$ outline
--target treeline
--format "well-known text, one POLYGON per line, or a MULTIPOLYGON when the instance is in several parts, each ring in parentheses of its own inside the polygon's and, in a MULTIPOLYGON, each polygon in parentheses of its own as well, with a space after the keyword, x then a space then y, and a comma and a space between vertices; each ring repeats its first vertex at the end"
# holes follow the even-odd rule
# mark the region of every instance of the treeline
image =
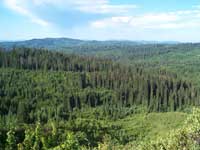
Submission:
POLYGON ((62 53, 55 52, 51 52, 46 50, 41 50, 25 48, 14 48, 10 51, 6 51, 2 49, 0 49, 0 67, 6 68, 8 67, 20 69, 39 70, 48 70, 59 71, 57 70, 68 71, 81 72, 85 71, 87 72, 98 71, 102 71, 108 69, 111 71, 115 68, 114 67, 110 59, 96 59, 93 57, 88 57, 86 58, 82 56, 72 55, 66 55, 62 53))
POLYGON ((200 48, 200 44, 198 43, 179 43, 175 44, 155 43, 146 43, 128 42, 112 42, 106 41, 108 42, 100 42, 84 43, 80 45, 68 46, 65 47, 62 51, 63 51, 67 53, 71 53, 96 56, 102 56, 116 60, 127 60, 131 61, 140 60, 145 60, 148 58, 159 56, 166 54, 181 52, 182 53, 189 52, 193 50, 198 49, 200 48))
POLYGON ((198 89, 194 88, 191 83, 179 79, 174 75, 164 71, 152 72, 147 72, 140 68, 132 68, 123 66, 115 63, 109 60, 97 59, 89 57, 82 57, 39 50, 23 49, 15 49, 12 51, 0 51, 0 100, 0 112, 1 116, 9 116, 9 114, 15 114, 21 122, 32 123, 36 122, 38 118, 43 122, 47 122, 49 119, 54 118, 67 120, 71 118, 71 112, 76 109, 80 110, 89 107, 95 108, 97 107, 101 107, 102 116, 108 116, 111 118, 116 119, 127 115, 134 112, 133 106, 145 106, 149 112, 156 111, 160 112, 180 110, 189 105, 199 105, 199 93, 198 89))
POLYGON ((10 49, 15 46, 16 47, 40 48, 43 48, 54 51, 63 51, 69 53, 92 55, 97 53, 98 54, 107 54, 103 56, 117 57, 118 56, 128 58, 146 57, 159 55, 164 54, 171 52, 187 52, 195 49, 199 49, 200 48, 200 44, 198 43, 189 43, 167 42, 160 42, 136 41, 86 41, 74 39, 64 38, 46 38, 44 39, 35 39, 26 41, 14 42, 0 42, 0 47, 3 47, 9 50, 10 49))

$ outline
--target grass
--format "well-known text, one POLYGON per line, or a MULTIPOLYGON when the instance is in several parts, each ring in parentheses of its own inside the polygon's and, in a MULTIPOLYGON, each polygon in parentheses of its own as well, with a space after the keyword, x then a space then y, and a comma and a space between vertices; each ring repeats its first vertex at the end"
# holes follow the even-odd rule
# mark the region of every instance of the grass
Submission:
POLYGON ((187 114, 186 113, 178 112, 169 112, 165 113, 160 113, 140 114, 135 114, 119 120, 115 122, 115 124, 122 125, 123 129, 124 129, 128 136, 132 137, 135 142, 143 141, 151 139, 151 140, 155 139, 159 136, 163 137, 167 135, 170 132, 168 131, 174 130, 180 128, 183 124, 186 118, 187 118, 187 114))

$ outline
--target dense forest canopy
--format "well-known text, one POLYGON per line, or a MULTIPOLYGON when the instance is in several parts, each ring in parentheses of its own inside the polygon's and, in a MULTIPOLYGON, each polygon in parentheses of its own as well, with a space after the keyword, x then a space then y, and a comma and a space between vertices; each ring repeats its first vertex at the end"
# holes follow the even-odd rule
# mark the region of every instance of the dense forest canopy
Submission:
MULTIPOLYGON (((5 47, 0 49, 0 149, 35 149, 86 149, 106 146, 107 142, 113 140, 114 144, 124 145, 132 141, 138 141, 144 138, 144 134, 148 132, 148 127, 143 124, 134 125, 137 127, 131 135, 128 129, 120 120, 127 120, 128 116, 134 116, 135 120, 143 118, 148 118, 148 113, 159 112, 169 112, 180 111, 184 112, 191 107, 200 105, 200 98, 199 83, 195 84, 195 80, 189 80, 190 75, 181 78, 179 71, 173 71, 172 62, 179 70, 179 64, 182 60, 175 60, 173 55, 179 56, 180 53, 187 53, 189 58, 184 60, 187 65, 196 53, 200 46, 199 44, 141 44, 128 42, 116 42, 101 43, 89 44, 83 41, 71 41, 71 47, 70 54, 51 50, 49 51, 42 48, 30 48, 15 46, 9 50, 5 47), (167 61, 162 60, 162 56, 170 55, 167 61), (82 44, 74 46, 78 42, 82 44), (104 58, 100 56, 108 56, 104 58)), ((184 117, 181 113, 180 121, 184 117)), ((187 66, 181 70, 187 69, 187 66)))

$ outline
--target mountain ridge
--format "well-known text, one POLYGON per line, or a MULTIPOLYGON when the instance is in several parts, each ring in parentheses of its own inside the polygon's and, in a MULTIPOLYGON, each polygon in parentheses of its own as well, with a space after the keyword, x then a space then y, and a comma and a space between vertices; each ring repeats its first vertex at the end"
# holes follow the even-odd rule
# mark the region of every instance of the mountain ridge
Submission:
POLYGON ((85 40, 77 39, 62 37, 60 38, 36 38, 28 40, 18 41, 1 41, 0 44, 1 47, 10 49, 11 48, 15 46, 19 47, 23 47, 40 48, 54 49, 59 48, 64 48, 77 46, 92 45, 96 45, 94 44, 101 45, 103 44, 108 45, 112 45, 116 44, 117 45, 121 44, 130 45, 134 45, 153 44, 178 44, 182 42, 174 41, 146 41, 144 40, 140 41, 122 40, 107 40, 103 41, 97 40, 85 40))

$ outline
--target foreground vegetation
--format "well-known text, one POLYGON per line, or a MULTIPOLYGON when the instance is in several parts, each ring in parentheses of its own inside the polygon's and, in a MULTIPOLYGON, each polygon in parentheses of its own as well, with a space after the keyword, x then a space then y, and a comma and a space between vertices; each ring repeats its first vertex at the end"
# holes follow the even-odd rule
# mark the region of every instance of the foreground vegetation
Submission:
MULTIPOLYGON (((127 134, 122 134, 122 133, 115 137, 113 137, 117 130, 114 126, 109 123, 105 123, 90 119, 80 118, 73 122, 73 128, 71 122, 64 122, 56 123, 54 120, 45 125, 41 125, 39 121, 35 126, 28 126, 24 127, 24 131, 20 128, 13 127, 9 129, 6 133, 5 140, 1 140, 1 149, 4 145, 6 149, 17 149, 21 150, 23 149, 27 150, 34 149, 52 149, 54 150, 59 149, 64 149, 69 150, 74 149, 80 150, 89 149, 92 140, 99 139, 101 135, 103 137, 102 141, 97 143, 96 149, 101 150, 115 149, 146 150, 159 150, 163 149, 170 150, 180 150, 184 149, 187 150, 196 149, 196 150, 200 148, 199 144, 200 114, 200 108, 195 108, 191 113, 187 115, 187 119, 184 119, 187 114, 177 113, 148 114, 150 117, 143 115, 135 116, 127 118, 133 125, 130 131, 136 133, 127 133, 130 134, 140 136, 140 138, 136 137, 139 141, 130 142, 124 145, 122 140, 121 142, 117 141, 117 137, 124 139, 123 135, 127 137, 127 134), (151 129, 151 125, 155 125, 153 118, 155 117, 162 118, 162 121, 156 120, 156 126, 151 129), (101 134, 107 130, 106 129, 110 131, 111 134, 101 134), (177 118, 176 122, 174 122, 174 114, 177 118), (146 119, 141 119, 141 117, 146 117, 146 119), (78 131, 73 129, 78 127, 78 131), (158 134, 156 137, 155 134, 156 131, 158 134), (83 145, 83 143, 87 143, 88 145, 83 145), (169 131, 164 133, 163 130, 169 131), (154 136, 153 139, 149 136, 154 136), (142 128, 142 123, 144 123, 142 128), (21 133, 24 132, 24 135, 21 133), (147 133, 148 135, 144 135, 147 133)), ((119 124, 124 123, 121 119, 119 124)), ((130 129, 125 127, 124 129, 130 129)))
MULTIPOLYGON (((163 62, 164 69, 157 62, 156 58, 170 54, 176 47, 171 47, 159 46, 154 46, 154 51, 148 49, 150 45, 145 45, 142 51, 136 51, 142 47, 135 46, 130 58, 126 56, 119 55, 120 61, 113 61, 117 57, 97 58, 93 56, 84 56, 54 52, 39 49, 21 48, 14 48, 10 51, 0 50, 0 149, 18 150, 44 150, 48 149, 57 150, 64 149, 69 150, 94 149, 105 150, 110 149, 116 150, 121 149, 156 150, 164 149, 168 150, 185 149, 199 149, 198 145, 200 124, 199 119, 200 113, 199 109, 192 110, 193 107, 198 106, 200 102, 199 87, 194 81, 194 79, 188 80, 188 77, 181 77, 178 72, 173 71, 173 66, 167 65, 163 62), (132 66, 119 63, 124 60, 132 62, 132 66), (162 47, 164 50, 160 54, 162 47)), ((189 48, 194 48, 194 44, 189 47, 184 47, 185 52, 189 48)), ((179 49, 172 53, 180 53, 179 49)), ((171 56, 168 60, 175 59, 171 56)))
MULTIPOLYGON (((198 150, 200 149, 200 145, 199 140, 200 136, 199 132, 200 126, 200 109, 198 108, 194 108, 191 114, 189 114, 186 120, 180 128, 176 129, 170 130, 167 135, 163 136, 160 136, 154 139, 146 140, 144 140, 138 144, 132 143, 130 143, 125 146, 117 146, 112 143, 112 141, 107 141, 102 144, 100 149, 109 149, 113 150, 117 149, 121 149, 128 150, 126 149, 135 150, 198 150)), ((159 123, 158 119, 157 122, 159 123)))

